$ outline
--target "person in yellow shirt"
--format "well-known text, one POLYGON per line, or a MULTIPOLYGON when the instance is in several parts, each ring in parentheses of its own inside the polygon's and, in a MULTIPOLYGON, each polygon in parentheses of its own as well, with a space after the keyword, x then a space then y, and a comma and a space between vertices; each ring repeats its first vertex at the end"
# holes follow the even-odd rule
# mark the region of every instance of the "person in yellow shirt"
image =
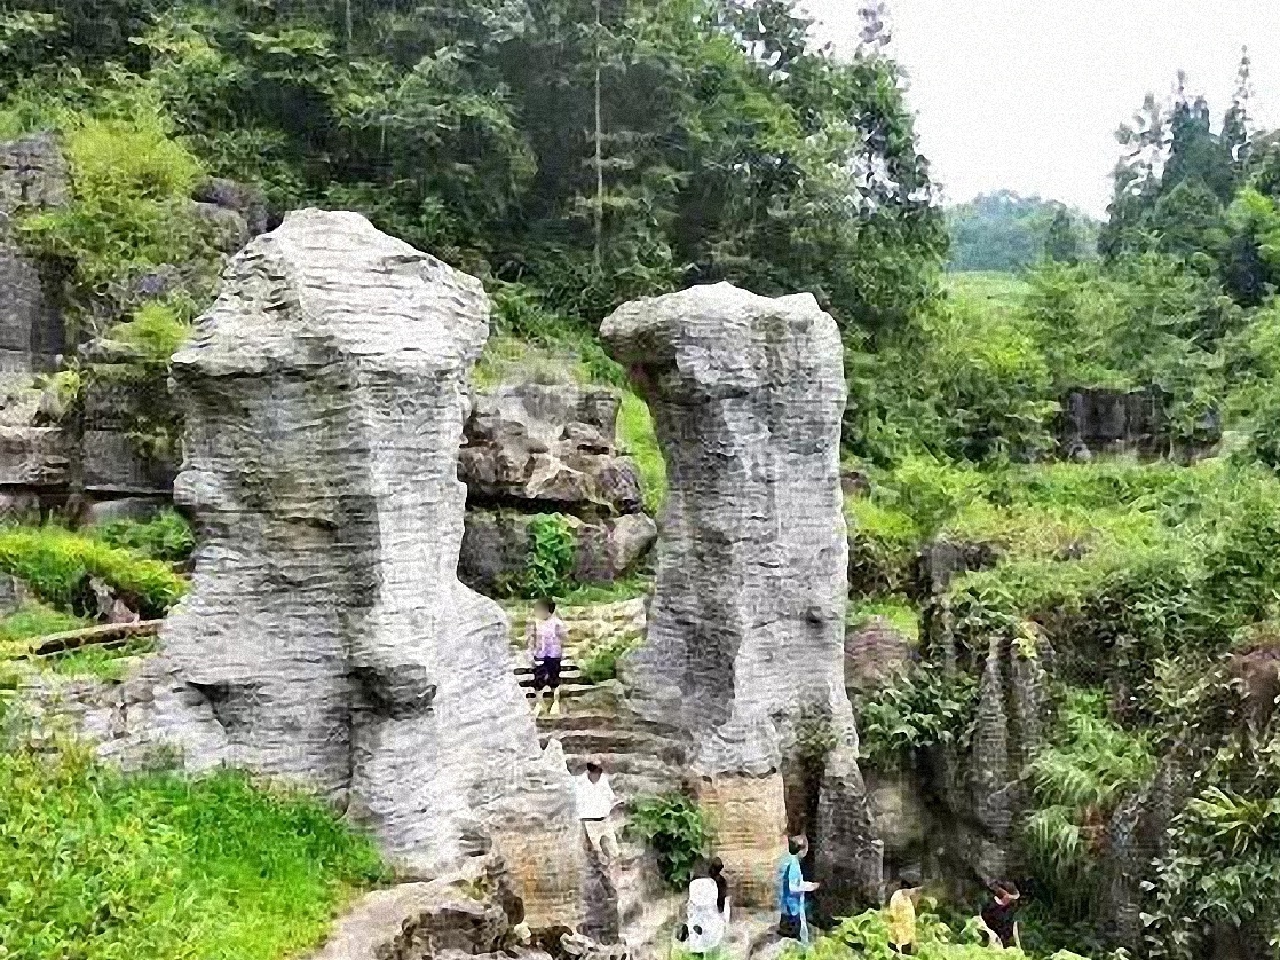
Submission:
POLYGON ((888 907, 889 921, 889 944, 897 953, 907 956, 913 955, 916 938, 916 908, 922 889, 918 887, 912 888, 903 883, 891 896, 888 907))

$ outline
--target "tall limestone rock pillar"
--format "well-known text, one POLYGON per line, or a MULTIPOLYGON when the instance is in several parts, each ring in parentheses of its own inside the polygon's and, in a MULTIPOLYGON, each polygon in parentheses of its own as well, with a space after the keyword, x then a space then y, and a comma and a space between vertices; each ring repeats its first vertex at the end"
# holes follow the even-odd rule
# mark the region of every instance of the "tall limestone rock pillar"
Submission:
POLYGON ((827 724, 836 744, 826 757, 812 831, 817 871, 833 908, 859 895, 873 899, 879 892, 881 848, 874 838, 856 757, 858 742, 842 673, 847 547, 839 473, 840 424, 846 397, 841 340, 836 325, 809 294, 770 300, 722 283, 626 304, 604 322, 601 335, 650 404, 668 470, 669 494, 660 526, 657 581, 646 642, 630 664, 628 675, 638 711, 680 725, 694 744, 701 799, 718 822, 718 847, 748 903, 770 903, 786 827, 782 773, 798 761, 797 722, 802 712, 827 724))
POLYGON ((217 725, 216 736, 191 736, 193 766, 224 762, 312 785, 371 828, 394 863, 406 874, 433 876, 490 849, 504 855, 533 926, 576 922, 581 858, 568 775, 560 755, 540 752, 534 723, 513 675, 506 620, 498 605, 462 586, 456 576, 466 492, 456 473, 470 370, 488 335, 488 302, 479 282, 380 232, 359 215, 308 210, 290 215, 279 229, 256 239, 227 267, 221 295, 172 365, 186 426, 185 463, 174 494, 193 509, 203 532, 190 595, 166 622, 162 642, 175 677, 204 695, 217 725))

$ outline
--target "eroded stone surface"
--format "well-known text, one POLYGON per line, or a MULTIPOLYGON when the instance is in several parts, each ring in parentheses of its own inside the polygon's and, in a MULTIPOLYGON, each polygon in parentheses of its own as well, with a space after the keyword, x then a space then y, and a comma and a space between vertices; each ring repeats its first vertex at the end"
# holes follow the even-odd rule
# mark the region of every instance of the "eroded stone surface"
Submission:
MULTIPOLYGON (((359 215, 309 210, 291 215, 280 228, 253 241, 227 268, 221 295, 172 364, 186 427, 186 459, 174 495, 194 511, 203 534, 190 595, 168 619, 162 637, 166 660, 183 683, 200 693, 217 721, 216 742, 184 737, 194 766, 224 762, 307 783, 337 801, 374 830, 388 855, 407 874, 431 876, 518 835, 523 846, 509 858, 515 876, 534 872, 521 858, 536 855, 538 876, 578 879, 569 778, 561 756, 539 751, 534 724, 513 675, 505 617, 497 605, 462 586, 456 576, 465 494, 455 466, 466 408, 466 379, 487 335, 488 302, 478 282, 378 231, 359 215)), ((576 917, 576 887, 527 892, 526 909, 540 924, 576 917)))
MULTIPOLYGON (((755 776, 780 798, 782 758, 795 750, 795 723, 803 709, 826 717, 837 744, 827 761, 816 824, 829 838, 819 870, 830 880, 835 863, 860 863, 878 855, 856 758, 856 734, 844 683, 844 624, 847 548, 839 469, 839 435, 846 394, 839 329, 808 294, 769 300, 724 283, 626 304, 604 322, 601 335, 649 403, 667 466, 669 492, 661 524, 656 591, 650 610, 647 642, 628 667, 640 712, 681 726, 696 746, 693 770, 705 780, 703 793, 716 805, 722 783, 755 776)), ((744 849, 780 851, 785 818, 758 817, 747 826, 757 832, 741 842, 744 849)), ((878 873, 860 892, 877 895, 878 873)), ((836 882, 832 894, 848 893, 848 885, 836 882)))
POLYGON ((55 138, 50 135, 38 135, 0 144, 0 389, 25 385, 32 372, 54 369, 56 357, 65 348, 61 315, 45 295, 37 269, 23 254, 11 235, 11 220, 19 215, 61 205, 67 198, 69 180, 66 165, 55 138))

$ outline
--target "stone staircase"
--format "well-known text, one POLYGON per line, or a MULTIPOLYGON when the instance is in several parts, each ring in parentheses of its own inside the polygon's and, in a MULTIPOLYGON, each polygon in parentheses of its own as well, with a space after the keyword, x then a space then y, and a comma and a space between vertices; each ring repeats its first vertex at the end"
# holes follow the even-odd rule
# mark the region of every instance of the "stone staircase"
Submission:
POLYGON ((540 742, 544 747, 551 738, 560 740, 571 772, 575 775, 583 771, 591 759, 602 765, 619 797, 628 802, 644 795, 658 794, 680 789, 687 760, 687 748, 678 738, 674 727, 641 719, 629 711, 623 703, 607 706, 603 704, 580 710, 573 705, 558 716, 540 716, 537 721, 540 742))

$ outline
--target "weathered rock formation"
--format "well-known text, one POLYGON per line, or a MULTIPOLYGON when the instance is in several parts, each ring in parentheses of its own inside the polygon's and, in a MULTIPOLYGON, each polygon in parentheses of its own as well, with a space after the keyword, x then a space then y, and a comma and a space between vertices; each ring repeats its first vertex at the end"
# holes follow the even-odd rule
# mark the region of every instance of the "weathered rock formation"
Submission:
POLYGON ((869 814, 856 761, 857 742, 842 673, 847 544, 839 475, 839 433, 845 398, 841 342, 834 321, 807 295, 768 300, 724 283, 626 304, 604 322, 601 335, 649 403, 667 464, 669 482, 646 645, 635 653, 628 670, 637 711, 679 726, 694 745, 693 767, 702 801, 721 825, 721 853, 740 881, 739 901, 768 902, 786 825, 782 771, 797 759, 796 722, 802 709, 826 717, 837 745, 826 758, 815 822, 818 873, 829 896, 878 895, 879 848, 869 835, 869 814))
POLYGON ((576 918, 580 866, 567 772, 558 750, 539 751, 534 724, 513 676, 506 619, 497 605, 459 584, 456 573, 465 493, 455 468, 467 403, 466 378, 487 336, 488 302, 478 282, 378 231, 359 215, 310 211, 291 214, 279 229, 254 241, 228 266, 221 295, 172 365, 186 426, 185 463, 174 494, 195 513, 203 534, 190 595, 168 619, 162 635, 165 659, 180 682, 202 694, 217 725, 181 740, 194 767, 224 762, 312 785, 373 829, 390 857, 408 874, 431 876, 491 847, 504 855, 529 915, 542 925, 576 918))
POLYGON ((1146 459, 1175 455, 1180 458, 1194 460, 1211 454, 1222 439, 1222 419, 1217 411, 1208 411, 1194 427, 1191 437, 1182 437, 1175 444, 1166 411, 1169 398, 1157 386, 1139 390, 1122 390, 1103 388, 1081 388, 1069 391, 1062 400, 1056 430, 1059 449, 1064 457, 1085 461, 1096 455, 1133 454, 1146 459))
POLYGON ((509 588, 526 570, 532 545, 534 517, 541 513, 561 513, 572 532, 574 553, 572 577, 579 582, 610 582, 631 571, 656 540, 656 525, 642 510, 640 482, 634 465, 616 451, 614 441, 619 404, 617 392, 606 389, 580 389, 576 386, 522 383, 479 394, 466 424, 464 445, 460 452, 459 475, 468 488, 468 512, 460 562, 460 578, 470 587, 493 595, 509 588))
POLYGON ((43 289, 36 265, 23 255, 12 233, 12 219, 61 205, 67 200, 68 172, 55 138, 46 134, 0 144, 0 388, 5 392, 30 385, 31 373, 56 369, 56 357, 64 350, 62 317, 43 289))

